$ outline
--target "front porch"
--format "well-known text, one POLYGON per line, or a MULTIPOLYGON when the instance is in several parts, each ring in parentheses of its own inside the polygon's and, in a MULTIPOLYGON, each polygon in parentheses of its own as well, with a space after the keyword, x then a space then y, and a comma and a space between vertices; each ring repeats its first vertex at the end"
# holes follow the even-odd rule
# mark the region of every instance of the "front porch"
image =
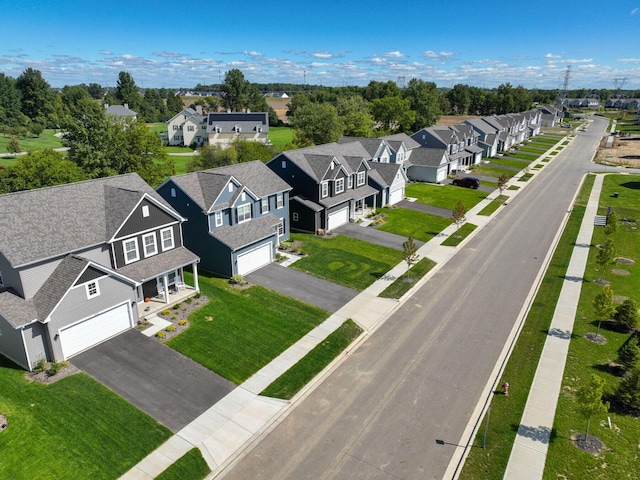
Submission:
POLYGON ((183 301, 195 295, 198 291, 197 289, 191 286, 185 285, 185 288, 179 290, 170 288, 167 295, 167 300, 164 293, 156 297, 150 298, 148 302, 142 302, 138 304, 138 310, 139 318, 141 319, 166 309, 171 309, 173 305, 183 301))

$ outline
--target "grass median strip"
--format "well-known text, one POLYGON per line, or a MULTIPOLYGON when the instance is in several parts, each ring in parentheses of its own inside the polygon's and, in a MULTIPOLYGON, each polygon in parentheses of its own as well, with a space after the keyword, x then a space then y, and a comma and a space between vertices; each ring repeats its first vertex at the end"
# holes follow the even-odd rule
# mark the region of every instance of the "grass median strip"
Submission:
POLYGON ((381 293, 380 292, 379 297, 399 299, 408 291, 437 264, 433 261, 425 257, 412 266, 412 268, 399 277, 381 293))
POLYGON ((455 233, 451 235, 441 243, 446 246, 456 246, 466 238, 470 234, 478 227, 474 224, 468 223, 464 223, 461 227, 457 229, 455 233))
POLYGON ((193 448, 154 479, 156 480, 202 480, 211 472, 199 449, 193 448))
POLYGON ((260 395, 289 400, 307 384, 354 341, 363 331, 356 323, 350 319, 345 321, 342 325, 314 348, 309 353, 266 388, 260 395))
POLYGON ((477 215, 489 216, 492 214, 510 198, 505 195, 500 195, 490 203, 483 209, 477 215))

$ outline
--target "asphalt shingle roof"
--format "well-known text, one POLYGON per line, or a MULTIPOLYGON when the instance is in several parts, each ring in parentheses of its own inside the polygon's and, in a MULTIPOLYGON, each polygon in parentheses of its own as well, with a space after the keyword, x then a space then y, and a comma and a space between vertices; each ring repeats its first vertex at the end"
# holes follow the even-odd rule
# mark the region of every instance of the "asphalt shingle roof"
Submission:
POLYGON ((235 250, 254 243, 260 240, 276 234, 275 227, 280 223, 280 219, 271 213, 264 216, 241 224, 215 230, 209 234, 226 245, 232 250, 235 250))
POLYGON ((186 266, 199 261, 199 257, 189 250, 183 247, 179 247, 133 263, 120 268, 116 272, 141 283, 178 268, 186 266))

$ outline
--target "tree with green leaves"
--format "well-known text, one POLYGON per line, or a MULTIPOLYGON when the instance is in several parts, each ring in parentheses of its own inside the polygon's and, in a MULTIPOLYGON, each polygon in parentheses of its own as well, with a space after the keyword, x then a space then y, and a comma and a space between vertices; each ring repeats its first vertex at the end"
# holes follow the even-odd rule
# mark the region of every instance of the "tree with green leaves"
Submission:
POLYGON ((370 106, 371 113, 374 119, 380 126, 377 130, 377 133, 386 134, 390 134, 402 132, 408 133, 412 131, 416 120, 416 114, 411 108, 410 100, 397 96, 373 99, 370 106))
POLYGON ((225 148, 217 143, 213 145, 206 145, 200 148, 197 153, 187 165, 187 171, 191 172, 219 167, 238 163, 238 154, 234 145, 231 145, 225 148))
POLYGON ((456 225, 457 230, 466 220, 466 208, 462 202, 458 201, 453 211, 452 210, 452 215, 451 219, 453 220, 456 225))
POLYGON ((115 95, 116 99, 122 104, 127 104, 129 108, 135 111, 140 108, 141 100, 141 96, 137 86, 132 75, 125 71, 121 71, 118 77, 115 95))
POLYGON ((310 103, 297 108, 290 122, 294 130, 294 141, 299 147, 311 145, 317 145, 334 142, 337 142, 343 134, 344 127, 335 107, 333 105, 326 103, 319 104, 315 103, 310 103))
POLYGON ((238 69, 232 69, 225 73, 225 79, 221 89, 223 93, 222 102, 223 107, 233 112, 240 112, 248 107, 252 88, 250 82, 246 80, 243 73, 238 69))
POLYGON ((403 244, 403 258, 407 264, 409 271, 412 266, 418 262, 419 256, 417 252, 418 248, 413 239, 410 235, 403 244))
POLYGON ((633 299, 626 299, 622 304, 616 307, 614 318, 616 322, 628 331, 633 330, 639 326, 639 322, 638 307, 633 299))
POLYGON ((631 335, 627 342, 618 350, 618 362, 623 366, 625 370, 629 371, 640 364, 640 349, 638 336, 634 335, 631 335))
POLYGON ((602 282, 604 279, 604 274, 607 267, 615 263, 617 255, 615 244, 611 238, 607 238, 605 242, 599 250, 596 257, 596 262, 601 270, 601 276, 600 281, 602 282))
POLYGON ((498 183, 497 183, 500 193, 501 195, 505 189, 506 189, 508 184, 508 180, 509 180, 507 175, 503 173, 498 179, 498 183))
POLYGON ((449 91, 445 95, 449 102, 452 113, 456 115, 467 115, 471 107, 471 98, 470 87, 467 85, 461 84, 457 84, 449 91))
POLYGON ((21 150, 21 148, 19 140, 17 137, 12 135, 7 145, 7 152, 13 154, 19 153, 21 150))
POLYGON ((404 98, 408 100, 411 109, 415 114, 414 122, 410 131, 417 131, 423 128, 433 125, 438 121, 442 114, 440 107, 440 93, 435 83, 426 81, 416 78, 412 78, 409 82, 403 94, 404 98))
POLYGON ((603 321, 609 320, 616 313, 616 307, 613 298, 613 292, 609 285, 605 285, 599 293, 593 298, 593 306, 598 324, 596 335, 598 338, 602 320, 603 321))
POLYGON ((96 83, 88 83, 90 84, 86 86, 87 91, 93 99, 97 100, 101 100, 105 94, 105 90, 100 84, 96 83))
POLYGON ((374 133, 374 120, 370 113, 367 102, 361 97, 357 95, 346 95, 338 98, 336 106, 338 114, 344 125, 344 135, 356 137, 373 137, 374 133))
POLYGON ((43 149, 17 158, 15 163, 0 170, 0 193, 7 193, 75 182, 86 179, 86 175, 75 163, 65 159, 63 154, 50 149, 43 149))
POLYGON ((16 85, 16 81, 12 78, 0 73, 0 125, 4 125, 13 126, 18 124, 20 116, 22 115, 21 110, 20 91, 16 85))
POLYGON ((32 68, 28 68, 16 79, 16 86, 21 95, 21 111, 32 120, 36 120, 45 123, 52 110, 53 96, 50 86, 44 79, 40 71, 32 68))
POLYGON ((390 80, 386 82, 382 82, 373 80, 362 90, 362 95, 364 99, 370 102, 374 100, 389 97, 401 96, 402 90, 398 87, 396 83, 390 80))
POLYGON ((272 159, 274 155, 273 149, 270 145, 266 145, 260 142, 241 140, 237 140, 228 148, 234 148, 237 153, 237 163, 242 163, 257 160, 259 160, 265 163, 272 159))
POLYGON ((603 402, 602 399, 604 392, 605 381, 596 374, 592 374, 590 381, 579 388, 576 395, 578 402, 580 412, 587 420, 586 432, 583 440, 588 442, 590 422, 591 417, 596 415, 608 413, 610 402, 603 402))
POLYGON ((171 92, 166 96, 166 105, 169 118, 183 110, 183 102, 182 97, 171 92))
POLYGON ((630 410, 636 411, 640 410, 640 366, 636 365, 627 373, 618 386, 616 390, 615 397, 623 406, 630 410))
POLYGON ((607 222, 604 229, 605 235, 609 236, 615 234, 617 230, 618 215, 614 212, 616 211, 610 211, 612 212, 607 215, 607 222))

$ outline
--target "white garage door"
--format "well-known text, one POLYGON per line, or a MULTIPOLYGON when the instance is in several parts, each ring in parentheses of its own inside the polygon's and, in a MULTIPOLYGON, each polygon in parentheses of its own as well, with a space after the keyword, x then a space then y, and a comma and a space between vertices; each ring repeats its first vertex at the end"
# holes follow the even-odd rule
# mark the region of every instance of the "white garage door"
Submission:
POLYGON ((246 253, 239 255, 237 259, 237 264, 238 274, 245 275, 266 265, 272 261, 272 242, 264 245, 246 253))
POLYGON ((64 357, 68 359, 70 357, 94 346, 132 327, 129 309, 127 302, 112 309, 92 317, 85 319, 78 323, 60 330, 59 334, 64 357))
POLYGON ((349 214, 348 216, 349 208, 345 208, 329 214, 328 219, 328 230, 332 230, 344 224, 348 223, 349 219, 349 214))
POLYGON ((394 205, 403 200, 404 196, 404 188, 400 187, 390 193, 390 198, 389 203, 390 205, 394 205))

